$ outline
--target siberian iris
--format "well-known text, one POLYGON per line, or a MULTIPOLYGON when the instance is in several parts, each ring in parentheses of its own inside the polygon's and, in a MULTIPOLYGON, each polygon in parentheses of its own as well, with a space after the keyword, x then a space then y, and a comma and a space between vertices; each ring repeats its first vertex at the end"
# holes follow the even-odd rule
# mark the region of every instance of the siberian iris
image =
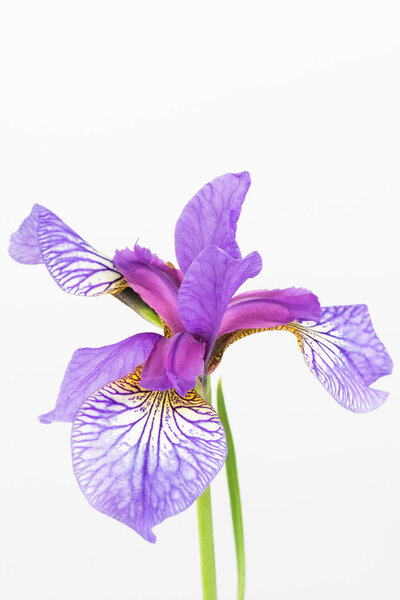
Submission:
POLYGON ((198 392, 206 377, 216 368, 229 345, 250 334, 276 329, 293 333, 310 370, 339 404, 354 412, 365 412, 376 408, 384 402, 388 393, 370 387, 378 378, 391 372, 391 358, 375 334, 366 305, 321 307, 316 296, 307 289, 259 290, 236 294, 245 281, 258 275, 262 267, 261 257, 256 251, 242 257, 236 238, 236 226, 250 182, 249 173, 223 175, 204 186, 186 205, 176 224, 175 237, 177 268, 139 245, 117 251, 112 260, 95 250, 48 209, 37 204, 11 239, 10 254, 17 261, 28 264, 44 263, 59 286, 70 294, 89 296, 110 293, 130 305, 149 320, 163 324, 164 336, 153 332, 137 334, 110 346, 77 349, 68 365, 54 409, 39 418, 44 423, 55 421, 72 422, 72 451, 74 471, 81 489, 93 507, 128 525, 150 542, 156 541, 152 528, 165 519, 187 508, 201 495, 224 464, 227 449, 224 429, 217 413, 198 392))

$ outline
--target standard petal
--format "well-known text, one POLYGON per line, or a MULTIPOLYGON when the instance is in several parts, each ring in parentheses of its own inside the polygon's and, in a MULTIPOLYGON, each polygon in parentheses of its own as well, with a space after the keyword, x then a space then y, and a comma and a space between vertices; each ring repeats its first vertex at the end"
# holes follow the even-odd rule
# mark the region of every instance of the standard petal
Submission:
POLYGON ((147 249, 136 244, 133 250, 126 249, 115 252, 114 261, 118 268, 122 272, 129 284, 141 297, 145 302, 151 306, 168 325, 174 333, 184 330, 178 311, 178 293, 182 278, 181 272, 172 266, 165 263, 147 249))
POLYGON ((104 387, 86 401, 75 419, 72 431, 72 451, 74 470, 81 489, 94 508, 124 523, 136 531, 145 539, 151 542, 156 540, 152 528, 165 519, 182 511, 191 505, 206 488, 224 464, 227 452, 224 430, 217 414, 211 406, 192 390, 184 399, 171 390, 163 392, 149 392, 140 386, 140 368, 129 376, 104 387))
POLYGON ((306 323, 283 326, 282 329, 289 328, 296 336, 307 364, 313 373, 339 404, 354 412, 365 412, 378 408, 388 396, 387 392, 374 389, 368 386, 383 376, 392 372, 392 361, 385 348, 374 331, 368 310, 367 305, 355 305, 351 306, 336 306, 323 308, 319 323, 306 323))
POLYGON ((197 376, 203 372, 204 368, 204 358, 205 344, 198 341, 189 333, 183 332, 167 339, 163 338, 159 339, 155 345, 150 355, 143 366, 141 379, 143 387, 150 390, 166 390, 174 387, 180 396, 185 396, 188 391, 195 387, 197 376))
POLYGON ((241 254, 235 239, 237 222, 240 215, 242 205, 251 182, 249 172, 222 175, 204 186, 185 206, 177 222, 175 230, 175 246, 178 263, 184 273, 188 270, 192 262, 201 251, 208 246, 214 245, 224 250, 234 258, 240 258, 241 254))
POLYGON ((261 258, 257 252, 253 252, 243 259, 235 259, 216 246, 207 246, 192 263, 186 275, 179 291, 179 309, 182 321, 186 328, 193 333, 200 335, 212 346, 219 330, 224 313, 233 295, 237 290, 248 278, 256 276, 262 268, 261 258))
POLYGON ((145 361, 159 338, 164 339, 156 333, 142 333, 128 338, 120 342, 99 348, 83 348, 75 351, 65 373, 55 407, 52 411, 38 417, 42 423, 50 423, 54 421, 65 422, 73 422, 84 401, 92 394, 111 381, 124 377, 145 361))
POLYGON ((117 293, 128 285, 111 260, 95 250, 53 213, 41 205, 35 204, 28 218, 24 220, 18 231, 11 236, 9 251, 10 255, 16 260, 27 264, 34 264, 44 262, 50 273, 57 283, 65 292, 76 295, 89 296, 95 296, 106 293, 117 293))
POLYGON ((262 290, 247 292, 238 295, 232 298, 224 315, 218 335, 222 335, 239 329, 268 328, 296 320, 306 320, 319 321, 321 310, 318 299, 315 295, 306 289, 298 288, 289 288, 281 290, 262 290))

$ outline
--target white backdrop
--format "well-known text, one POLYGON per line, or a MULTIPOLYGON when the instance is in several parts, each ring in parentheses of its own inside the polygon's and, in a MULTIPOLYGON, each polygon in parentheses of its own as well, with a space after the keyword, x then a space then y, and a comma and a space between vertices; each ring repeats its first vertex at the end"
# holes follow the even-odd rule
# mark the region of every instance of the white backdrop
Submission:
MULTIPOLYGON (((36 201, 50 208, 97 248, 109 254, 139 239, 165 260, 174 260, 173 226, 185 202, 207 181, 224 172, 250 170, 253 181, 237 232, 243 253, 256 249, 264 258, 264 271, 248 288, 305 286, 318 293, 323 305, 367 302, 377 331, 398 364, 399 232, 399 6, 397 2, 126 2, 114 1, 26 2, 5 0, 0 11, 1 89, 2 304, 1 489, 2 596, 6 600, 110 600, 118 597, 139 600, 197 600, 201 598, 195 507, 157 527, 158 544, 150 545, 126 527, 92 510, 79 491, 71 469, 68 424, 41 425, 35 418, 52 407, 68 360, 76 347, 107 345, 149 327, 112 298, 84 299, 63 295, 42 266, 30 267, 14 263, 6 254, 7 239, 36 201)), ((292 335, 275 332, 247 338, 228 350, 217 373, 222 377, 238 455, 247 548, 248 600, 397 600, 399 596, 400 479, 399 383, 396 372, 378 384, 392 393, 384 407, 368 415, 354 415, 339 407, 306 368, 292 335)), ((225 473, 218 475, 213 489, 220 600, 235 598, 235 563, 225 473)))

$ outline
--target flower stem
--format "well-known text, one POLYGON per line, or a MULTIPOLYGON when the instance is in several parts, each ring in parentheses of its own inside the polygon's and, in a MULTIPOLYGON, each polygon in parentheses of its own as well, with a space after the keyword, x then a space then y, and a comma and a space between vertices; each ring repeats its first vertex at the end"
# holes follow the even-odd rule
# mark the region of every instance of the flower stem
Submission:
POLYGON ((201 496, 197 499, 197 508, 198 526, 200 550, 201 570, 203 593, 203 600, 217 600, 216 576, 212 516, 211 498, 210 485, 201 496))
POLYGON ((243 600, 245 591, 245 561, 244 538, 240 492, 234 444, 226 410, 221 380, 219 380, 217 390, 217 409, 225 430, 228 449, 228 454, 226 462, 226 469, 230 499, 236 550, 238 578, 237 599, 243 600))
MULTIPOLYGON (((210 485, 197 500, 197 509, 201 570, 203 593, 203 600, 217 600, 216 574, 212 515, 211 494, 210 485)), ((211 405, 211 393, 210 378, 207 377, 205 388, 205 398, 211 405)))

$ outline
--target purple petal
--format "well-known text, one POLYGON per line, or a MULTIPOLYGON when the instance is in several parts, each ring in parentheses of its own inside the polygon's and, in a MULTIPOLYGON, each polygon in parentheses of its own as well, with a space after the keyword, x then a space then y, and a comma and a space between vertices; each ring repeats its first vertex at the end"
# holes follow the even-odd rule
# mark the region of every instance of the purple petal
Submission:
POLYGON ((72 429, 72 451, 74 470, 81 489, 94 508, 124 523, 136 531, 146 540, 154 543, 156 539, 152 531, 153 526, 189 507, 203 492, 224 464, 227 452, 224 430, 217 414, 211 406, 193 391, 184 399, 171 390, 163 392, 149 392, 140 386, 139 368, 134 374, 104 387, 86 401, 77 416, 72 429))
POLYGON ((203 187, 185 206, 177 222, 175 230, 175 246, 178 263, 184 273, 188 270, 192 262, 201 251, 208 246, 214 245, 224 250, 234 258, 241 258, 241 254, 235 239, 237 222, 240 215, 242 204, 250 185, 250 176, 248 172, 236 174, 226 174, 218 177, 203 187))
POLYGON ((239 329, 266 328, 273 327, 296 320, 306 320, 319 321, 321 310, 317 297, 309 291, 301 288, 289 288, 282 290, 261 290, 242 293, 232 298, 224 315, 218 335, 222 335, 239 329))
POLYGON ((76 295, 95 296, 106 293, 116 293, 127 286, 122 276, 110 259, 99 253, 95 250, 53 213, 41 205, 35 204, 30 215, 25 219, 17 232, 11 236, 9 251, 10 255, 16 260, 27 264, 33 264, 44 262, 50 273, 57 283, 65 292, 76 295))
POLYGON ((36 234, 38 222, 38 217, 37 213, 38 209, 38 205, 34 205, 30 214, 22 223, 17 231, 11 235, 9 249, 9 253, 12 258, 18 262, 26 264, 38 264, 43 263, 43 260, 36 234))
POLYGON ((224 313, 233 295, 237 290, 248 278, 256 276, 262 268, 261 258, 257 252, 253 252, 243 259, 235 259, 216 246, 209 246, 202 251, 192 263, 184 279, 179 292, 179 309, 182 321, 186 328, 193 333, 200 335, 212 346, 219 330, 224 313))
POLYGON ((185 396, 188 391, 195 387, 197 376, 203 372, 204 368, 204 358, 205 344, 198 341, 189 333, 184 332, 167 339, 163 338, 159 339, 143 367, 141 381, 144 388, 151 390, 166 390, 174 387, 180 396, 185 396))
POLYGON ((152 350, 154 345, 161 336, 155 333, 142 333, 128 338, 120 342, 99 348, 83 348, 75 351, 65 373, 55 407, 52 411, 38 417, 42 423, 50 423, 54 421, 65 422, 72 422, 83 403, 89 396, 111 381, 121 378, 132 372, 136 367, 144 362, 152 350))
POLYGON ((151 306, 168 325, 174 333, 184 330, 178 311, 178 293, 182 278, 181 272, 165 263, 147 249, 136 244, 134 250, 124 249, 115 253, 114 262, 123 274, 132 288, 142 297, 145 302, 151 306))
POLYGON ((281 328, 291 330, 297 337, 307 363, 313 373, 339 404, 354 412, 365 412, 378 408, 388 396, 386 392, 367 387, 382 376, 390 374, 392 370, 392 362, 385 348, 374 331, 366 304, 353 306, 338 306, 323 308, 320 321, 316 323, 290 324, 281 328))

